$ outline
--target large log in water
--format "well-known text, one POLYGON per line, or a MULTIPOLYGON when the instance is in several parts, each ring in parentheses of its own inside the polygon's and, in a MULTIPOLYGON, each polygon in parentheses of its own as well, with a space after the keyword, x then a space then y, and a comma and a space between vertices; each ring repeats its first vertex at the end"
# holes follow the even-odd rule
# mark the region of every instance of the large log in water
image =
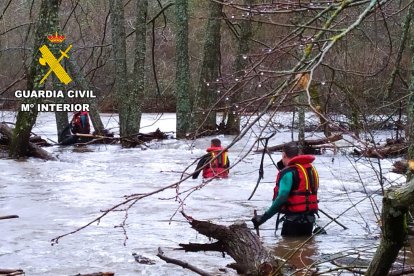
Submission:
MULTIPOLYGON (((357 155, 366 157, 371 158, 381 158, 393 157, 401 155, 406 154, 408 149, 408 145, 405 140, 406 139, 401 138, 399 139, 386 139, 386 143, 383 145, 377 145, 365 148, 365 149, 360 150, 354 149, 354 153, 357 155)), ((396 166, 400 165, 402 164, 396 164, 398 165, 396 166)))
MULTIPOLYGON (((306 140, 304 141, 305 147, 304 154, 308 154, 308 153, 312 154, 315 146, 324 145, 326 145, 340 140, 343 138, 341 134, 336 134, 329 137, 319 139, 311 140, 306 140)), ((267 147, 267 152, 282 151, 283 148, 286 143, 284 144, 280 144, 275 146, 267 147)), ((255 151, 257 153, 262 153, 264 149, 260 149, 255 151)))
POLYGON ((401 155, 406 153, 409 146, 405 143, 400 143, 398 144, 394 144, 381 146, 371 147, 365 149, 361 151, 355 150, 354 151, 357 155, 361 155, 365 157, 374 158, 381 158, 393 157, 401 155))
POLYGON ((23 275, 25 274, 23 270, 19 269, 0 269, 0 275, 11 276, 23 275))
POLYGON ((0 216, 0 220, 11 219, 15 218, 19 218, 19 216, 17 215, 8 215, 4 216, 0 216))
POLYGON ((116 274, 113 272, 97 272, 95 273, 81 274, 77 274, 73 276, 113 276, 116 274))
MULTIPOLYGON (((153 132, 147 133, 139 133, 135 135, 132 135, 128 137, 123 137, 123 139, 129 143, 128 147, 132 147, 154 140, 159 140, 168 139, 169 135, 161 131, 157 127, 157 130, 153 132)), ((113 132, 106 136, 91 134, 82 134, 76 133, 75 136, 82 138, 88 138, 92 140, 84 143, 79 143, 75 141, 77 145, 96 144, 104 143, 107 144, 117 142, 121 139, 118 137, 113 137, 113 132)))
POLYGON ((35 144, 39 146, 51 146, 51 144, 49 143, 44 139, 39 136, 32 136, 34 137, 30 137, 30 142, 35 144))
MULTIPOLYGON (((29 142, 29 149, 28 156, 39 158, 46 160, 56 160, 56 158, 54 157, 46 151, 39 146, 33 143, 29 142)), ((2 140, 6 141, 9 143, 11 141, 12 137, 12 130, 8 125, 4 123, 0 123, 0 133, 2 137, 2 140)))
POLYGON ((236 264, 230 264, 229 267, 236 269, 238 273, 249 275, 283 275, 279 268, 279 262, 262 244, 258 236, 251 231, 244 222, 239 224, 233 224, 229 226, 218 225, 210 222, 197 220, 183 213, 187 220, 196 231, 210 238, 216 239, 217 242, 210 244, 180 244, 181 248, 187 251, 214 251, 225 252, 235 260, 236 264))

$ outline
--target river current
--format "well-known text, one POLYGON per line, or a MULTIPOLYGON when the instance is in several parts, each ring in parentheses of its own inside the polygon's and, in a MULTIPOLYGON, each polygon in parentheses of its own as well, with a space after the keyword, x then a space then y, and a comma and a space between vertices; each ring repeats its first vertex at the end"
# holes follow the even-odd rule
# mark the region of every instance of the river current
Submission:
MULTIPOLYGON (((210 241, 195 232, 177 210, 180 206, 176 199, 176 189, 169 189, 139 201, 128 210, 125 228, 115 227, 123 223, 126 213, 121 210, 109 214, 100 221, 75 234, 60 239, 59 243, 52 246, 51 239, 81 227, 101 214, 105 210, 123 201, 125 195, 150 192, 179 181, 182 171, 204 153, 212 136, 193 141, 180 141, 173 139, 152 142, 140 148, 124 149, 117 145, 89 145, 85 147, 67 147, 53 146, 45 149, 58 157, 59 161, 44 161, 32 158, 24 161, 0 159, 0 216, 16 214, 20 218, 0 221, 0 268, 21 268, 29 275, 71 275, 104 271, 111 271, 119 275, 193 275, 190 271, 164 262, 156 257, 158 247, 162 248, 165 255, 185 261, 214 274, 235 275, 231 269, 220 270, 233 259, 212 252, 186 253, 174 250, 181 243, 210 241), (134 260, 132 253, 140 254, 155 261, 154 265, 139 264, 134 260)), ((326 226, 327 234, 316 236, 298 251, 291 260, 297 268, 344 254, 356 256, 355 252, 359 250, 361 258, 369 259, 379 240, 378 212, 381 208, 381 191, 377 177, 378 161, 352 157, 346 152, 328 150, 316 158, 315 164, 320 176, 320 208, 333 218, 345 212, 337 219, 348 227, 347 231, 321 213, 317 222, 319 226, 326 226)), ((248 148, 256 141, 254 131, 229 150, 230 163, 237 165, 231 170, 230 179, 212 181, 201 189, 196 191, 184 201, 184 211, 195 218, 228 225, 237 221, 244 221, 252 228, 250 220, 255 209, 262 213, 270 206, 276 174, 276 170, 269 156, 264 158, 264 176, 252 200, 247 200, 257 182, 261 154, 247 153, 248 148)), ((275 217, 261 227, 261 239, 267 247, 281 257, 300 244, 303 240, 291 240, 280 237, 280 230, 275 233, 275 217)), ((144 114, 143 124, 148 126, 142 132, 154 131, 157 127, 166 132, 175 130, 175 114, 165 114, 160 118, 155 114, 144 114)), ((54 114, 42 113, 33 132, 51 140, 56 141, 54 114)), ((404 181, 403 177, 389 172, 393 160, 381 160, 381 167, 387 187, 404 181)), ((291 130, 280 129, 268 145, 273 145, 289 141, 291 137, 291 130)), ((102 114, 106 126, 116 132, 117 118, 107 114, 102 114)), ((200 185, 203 180, 199 179, 190 179, 181 184, 180 191, 200 185)), ((9 122, 14 120, 14 114, 2 112, 1 119, 9 122)), ((229 144, 235 136, 219 136, 225 146, 229 144)), ((277 162, 281 157, 280 153, 272 153, 273 160, 277 162)), ((319 133, 308 133, 306 138, 321 137, 319 133)), ((320 269, 329 269, 330 264, 321 264, 320 269)), ((194 165, 189 168, 189 173, 195 169, 194 165)), ((338 142, 339 147, 346 142, 338 142)))

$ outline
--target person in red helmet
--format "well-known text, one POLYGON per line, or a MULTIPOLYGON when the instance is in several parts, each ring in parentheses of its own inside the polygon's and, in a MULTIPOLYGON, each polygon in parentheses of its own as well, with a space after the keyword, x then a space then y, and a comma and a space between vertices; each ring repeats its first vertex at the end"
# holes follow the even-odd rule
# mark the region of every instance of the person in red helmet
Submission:
POLYGON ((223 150, 220 139, 216 138, 211 140, 211 146, 207 150, 207 154, 201 157, 193 174, 192 178, 197 179, 201 171, 203 172, 202 174, 203 178, 228 178, 230 164, 227 153, 227 150, 223 150))
MULTIPOLYGON (((252 221, 255 228, 257 228, 277 213, 281 213, 285 215, 281 220, 283 224, 281 236, 307 236, 312 235, 315 219, 315 215, 318 211, 318 201, 317 194, 319 183, 319 179, 317 171, 311 163, 316 159, 311 155, 299 155, 299 150, 296 143, 289 143, 284 146, 282 152, 282 160, 278 162, 279 173, 276 180, 276 185, 274 189, 273 201, 271 207, 262 215, 253 216, 252 221)), ((279 217, 276 224, 276 226, 279 222, 279 217)))
POLYGON ((89 134, 90 132, 90 128, 89 117, 88 112, 84 111, 79 111, 74 114, 72 119, 71 122, 71 132, 74 134, 89 134))

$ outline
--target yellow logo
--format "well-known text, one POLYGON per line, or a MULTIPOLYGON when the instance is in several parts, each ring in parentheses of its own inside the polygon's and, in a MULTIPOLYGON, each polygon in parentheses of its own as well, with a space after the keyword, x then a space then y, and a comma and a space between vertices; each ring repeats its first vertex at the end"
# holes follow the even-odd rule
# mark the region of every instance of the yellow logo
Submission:
MULTIPOLYGON (((72 81, 71 77, 67 73, 63 67, 60 62, 64 57, 69 59, 69 56, 67 54, 72 47, 70 44, 65 51, 60 50, 61 55, 57 60, 56 58, 46 45, 42 45, 39 49, 42 55, 39 59, 39 63, 43 66, 47 64, 50 68, 48 72, 44 75, 40 82, 41 85, 53 71, 57 77, 60 81, 66 85, 72 81)), ((58 35, 57 33, 53 36, 51 35, 47 38, 53 43, 62 43, 65 38, 64 36, 58 35)))

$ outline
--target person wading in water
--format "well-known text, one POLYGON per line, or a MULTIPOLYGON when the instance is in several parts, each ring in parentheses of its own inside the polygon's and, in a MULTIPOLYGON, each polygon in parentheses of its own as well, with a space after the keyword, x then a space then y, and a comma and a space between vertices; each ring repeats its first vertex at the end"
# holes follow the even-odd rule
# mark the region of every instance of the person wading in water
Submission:
POLYGON ((227 150, 223 151, 220 139, 216 138, 211 140, 211 145, 206 151, 208 153, 201 157, 193 174, 192 178, 197 179, 202 169, 202 174, 203 178, 227 178, 229 174, 229 170, 230 164, 227 154, 227 150))
MULTIPOLYGON (((277 213, 285 214, 281 219, 283 223, 281 234, 283 236, 307 236, 312 235, 313 227, 315 223, 315 215, 318 211, 318 201, 317 194, 319 183, 319 179, 317 171, 311 163, 316 159, 311 155, 299 155, 299 149, 296 143, 288 143, 283 147, 282 154, 282 159, 277 164, 279 171, 276 181, 276 185, 274 189, 273 202, 269 209, 262 215, 256 215, 251 219, 256 229, 277 213)), ((277 229, 279 221, 279 216, 275 227, 277 229)))

